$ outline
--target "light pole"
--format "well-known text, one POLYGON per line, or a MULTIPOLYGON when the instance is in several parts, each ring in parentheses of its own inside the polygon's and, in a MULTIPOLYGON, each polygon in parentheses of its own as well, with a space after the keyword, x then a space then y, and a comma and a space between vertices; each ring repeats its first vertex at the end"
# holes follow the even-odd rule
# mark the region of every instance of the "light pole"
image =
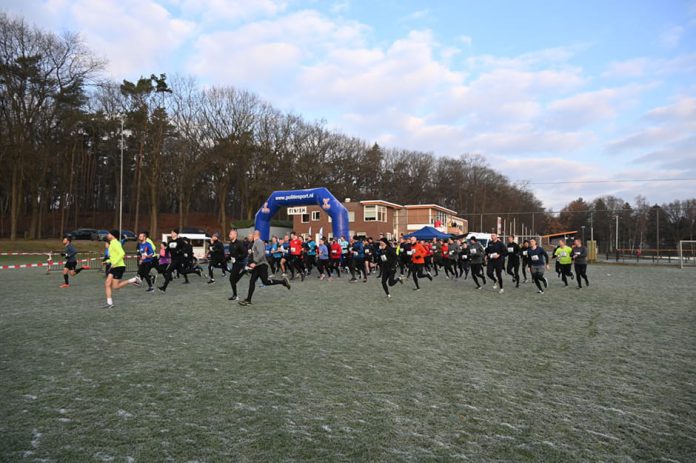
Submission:
POLYGON ((123 203, 123 174, 124 152, 124 118, 122 114, 120 117, 121 124, 120 143, 120 168, 119 205, 119 235, 118 239, 121 240, 122 234, 122 225, 123 203))
POLYGON ((660 209, 658 206, 656 209, 656 253, 658 260, 660 256, 660 236, 659 219, 660 215, 659 213, 660 209))
POLYGON ((584 246, 585 240, 585 227, 586 229, 585 225, 583 225, 581 226, 582 232, 582 240, 584 246))
POLYGON ((590 229, 591 227, 590 233, 591 235, 590 240, 593 241, 594 241, 593 232, 593 213, 591 213, 590 216, 590 229))

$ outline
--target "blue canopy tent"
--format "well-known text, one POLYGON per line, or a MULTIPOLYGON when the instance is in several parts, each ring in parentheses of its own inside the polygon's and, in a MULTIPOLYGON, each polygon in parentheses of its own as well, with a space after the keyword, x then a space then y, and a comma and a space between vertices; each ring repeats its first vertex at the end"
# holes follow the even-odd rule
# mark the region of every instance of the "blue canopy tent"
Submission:
POLYGON ((450 238, 452 235, 445 233, 439 231, 433 227, 429 226, 425 226, 419 230, 403 236, 406 238, 415 237, 419 240, 431 240, 435 238, 439 239, 450 238))

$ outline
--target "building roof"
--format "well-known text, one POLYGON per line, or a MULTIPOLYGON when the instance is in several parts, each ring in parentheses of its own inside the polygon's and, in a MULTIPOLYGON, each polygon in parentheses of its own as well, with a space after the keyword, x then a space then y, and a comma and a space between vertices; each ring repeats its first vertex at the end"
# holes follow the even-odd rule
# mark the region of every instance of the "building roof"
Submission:
POLYGON ((425 208, 434 209, 442 211, 459 218, 457 212, 453 210, 440 206, 436 204, 418 204, 416 205, 405 205, 404 208, 409 209, 416 209, 425 208))
POLYGON ((376 204, 383 205, 394 208, 401 209, 403 206, 397 204, 382 200, 364 200, 359 202, 361 203, 359 204, 366 205, 371 205, 376 204))
POLYGON ((569 231, 552 234, 544 235, 542 235, 542 238, 550 238, 560 236, 574 235, 574 234, 578 233, 577 229, 576 231, 569 231))

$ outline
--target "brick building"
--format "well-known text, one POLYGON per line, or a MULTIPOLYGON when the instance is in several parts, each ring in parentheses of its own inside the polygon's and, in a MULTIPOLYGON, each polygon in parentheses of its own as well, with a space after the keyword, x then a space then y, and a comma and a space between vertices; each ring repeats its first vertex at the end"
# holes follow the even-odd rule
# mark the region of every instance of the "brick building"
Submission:
MULTIPOLYGON (((422 205, 401 205, 381 200, 368 200, 356 202, 346 199, 342 204, 348 209, 350 232, 351 236, 356 235, 377 238, 381 233, 390 238, 409 233, 419 229, 426 225, 435 227, 442 232, 460 234, 468 232, 468 224, 466 220, 457 216, 455 211, 434 204, 422 205)), ((332 227, 330 217, 317 206, 307 206, 306 214, 293 216, 293 229, 299 234, 317 236, 322 231, 324 236, 332 237, 332 227)))

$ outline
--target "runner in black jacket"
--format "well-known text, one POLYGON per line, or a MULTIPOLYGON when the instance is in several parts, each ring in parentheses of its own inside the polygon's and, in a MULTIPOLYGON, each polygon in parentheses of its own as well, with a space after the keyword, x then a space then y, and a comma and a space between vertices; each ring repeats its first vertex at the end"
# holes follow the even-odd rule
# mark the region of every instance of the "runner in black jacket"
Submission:
POLYGON ((231 265, 229 269, 230 273, 229 279, 233 294, 228 300, 238 300, 237 283, 244 274, 249 251, 245 243, 239 240, 237 236, 237 230, 231 229, 228 236, 230 240, 229 247, 229 253, 228 258, 231 265))
POLYGON ((521 247, 520 251, 521 259, 522 273, 524 278, 523 283, 527 283, 527 269, 530 264, 529 249, 529 240, 524 240, 521 247))
POLYGON ((389 291, 389 286, 394 286, 397 282, 401 282, 403 285, 403 276, 396 277, 398 261, 395 249, 394 249, 386 238, 382 238, 379 242, 381 269, 381 280, 382 286, 388 299, 392 297, 389 291))
POLYGON ((212 234, 210 248, 208 255, 208 267, 209 279, 208 284, 211 284, 215 282, 213 271, 214 268, 221 268, 223 277, 226 275, 226 261, 224 244, 219 239, 219 233, 212 234))
POLYGON ((517 288, 519 287, 520 279, 519 275, 520 261, 520 247, 515 241, 515 237, 511 234, 507 239, 507 243, 506 247, 507 249, 507 273, 513 277, 513 283, 515 283, 517 288))
POLYGON ((170 239, 167 244, 171 260, 164 274, 165 281, 162 287, 157 288, 162 292, 165 292, 169 284, 173 280, 172 275, 174 271, 176 271, 183 275, 187 283, 188 279, 184 271, 184 267, 186 260, 185 252, 186 250, 186 244, 183 237, 179 236, 179 230, 175 228, 170 232, 170 239))
POLYGON ((487 275, 494 282, 493 289, 497 289, 498 284, 500 287, 500 293, 504 293, 503 286, 503 281, 502 276, 505 264, 505 257, 507 254, 507 249, 504 243, 499 238, 497 234, 491 234, 491 240, 486 249, 487 275))

